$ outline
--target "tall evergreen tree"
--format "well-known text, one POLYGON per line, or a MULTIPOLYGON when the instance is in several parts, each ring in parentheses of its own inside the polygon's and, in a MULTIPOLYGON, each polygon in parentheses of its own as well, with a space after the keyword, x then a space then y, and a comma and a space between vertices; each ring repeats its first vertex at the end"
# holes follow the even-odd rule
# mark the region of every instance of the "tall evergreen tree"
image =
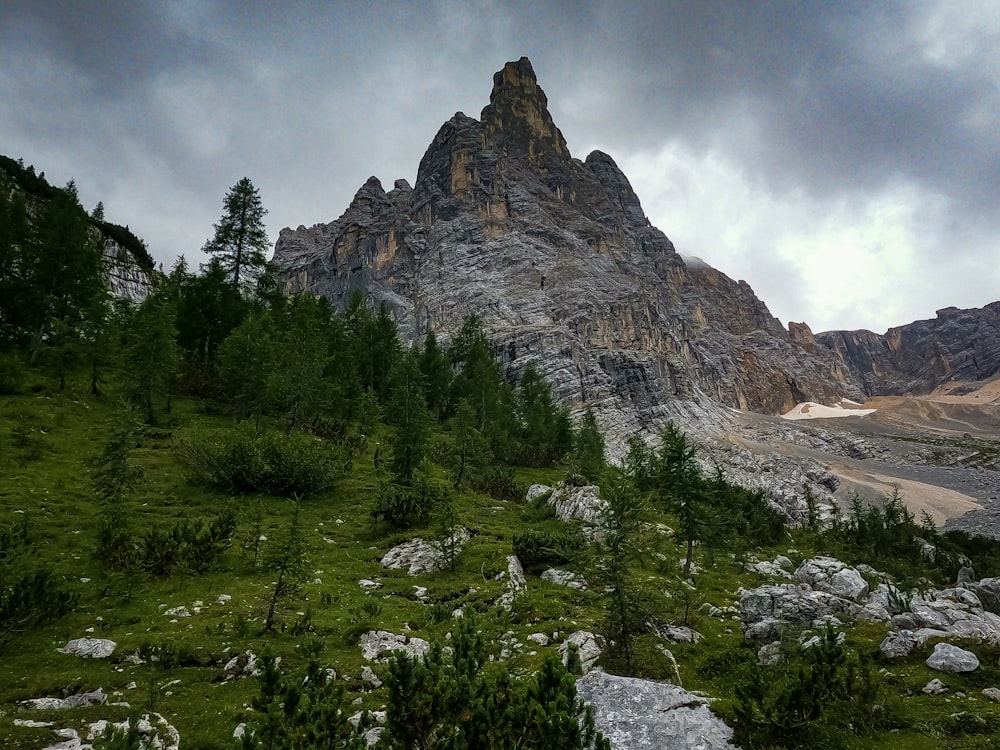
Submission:
POLYGON ((257 281, 266 267, 266 252, 270 243, 262 220, 267 212, 263 206, 259 192, 248 177, 242 177, 227 193, 223 202, 223 214, 218 223, 214 225, 214 235, 204 246, 203 251, 217 257, 234 287, 250 287, 257 281))
POLYGON ((604 439, 592 410, 588 408, 585 412, 580 424, 574 436, 573 465, 576 472, 591 482, 596 482, 605 468, 606 463, 604 439))
POLYGON ((416 470, 423 462, 426 457, 430 418, 424 398, 424 379, 419 367, 418 353, 412 350, 403 354, 390 374, 390 400, 385 414, 386 420, 394 429, 392 444, 391 468, 398 482, 408 485, 412 484, 416 470))
POLYGON ((161 293, 154 293, 146 298, 133 317, 127 336, 124 373, 127 391, 132 399, 143 406, 147 422, 153 423, 155 417, 154 400, 167 397, 169 384, 176 372, 179 361, 179 354, 176 342, 175 313, 173 304, 161 293))
POLYGON ((443 420, 450 411, 450 390, 452 378, 452 367, 445 352, 439 347, 434 331, 429 331, 426 336, 420 356, 420 367, 426 383, 426 397, 427 405, 433 416, 438 420, 443 420))
POLYGON ((686 545, 686 555, 684 565, 684 575, 690 575, 695 543, 707 541, 714 527, 714 519, 711 491, 695 459, 696 448, 688 442, 684 433, 672 422, 668 422, 661 435, 661 446, 656 458, 656 469, 659 497, 667 509, 675 513, 677 517, 676 537, 686 545))

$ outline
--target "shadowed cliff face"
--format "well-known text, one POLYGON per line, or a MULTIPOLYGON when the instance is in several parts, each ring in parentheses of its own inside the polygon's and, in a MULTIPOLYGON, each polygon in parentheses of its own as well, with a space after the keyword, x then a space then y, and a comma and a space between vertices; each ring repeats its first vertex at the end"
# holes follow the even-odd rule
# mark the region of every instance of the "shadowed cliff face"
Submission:
POLYGON ((552 118, 529 61, 524 57, 496 73, 490 100, 478 121, 459 112, 441 127, 421 160, 415 186, 399 180, 388 194, 374 177, 364 184, 344 214, 332 223, 281 231, 273 258, 288 290, 320 293, 341 305, 355 288, 392 309, 405 335, 417 340, 431 329, 447 337, 470 311, 481 316, 513 376, 533 360, 565 402, 593 406, 613 436, 660 424, 665 418, 724 428, 728 406, 776 414, 807 398, 829 402, 844 396, 860 398, 841 359, 830 351, 793 340, 745 282, 736 282, 704 264, 687 265, 661 231, 650 225, 627 178, 609 155, 596 151, 582 161, 573 158, 552 118))
POLYGON ((834 331, 817 334, 815 338, 820 345, 836 353, 850 370, 855 380, 861 384, 866 395, 922 395, 949 381, 967 382, 988 380, 1000 373, 1000 302, 994 302, 982 308, 962 310, 952 307, 937 311, 936 319, 919 321, 889 329, 884 336, 867 331, 834 331))

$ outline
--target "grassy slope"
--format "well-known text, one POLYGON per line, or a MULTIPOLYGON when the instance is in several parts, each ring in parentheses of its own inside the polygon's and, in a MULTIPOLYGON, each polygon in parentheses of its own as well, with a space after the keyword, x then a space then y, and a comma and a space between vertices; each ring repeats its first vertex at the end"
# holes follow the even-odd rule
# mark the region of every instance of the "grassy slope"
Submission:
MULTIPOLYGON (((17 637, 0 655, 0 737, 4 748, 41 748, 53 741, 50 730, 14 727, 13 718, 30 718, 15 705, 18 700, 103 687, 113 701, 126 701, 135 709, 160 711, 179 729, 185 749, 226 745, 235 725, 251 714, 246 707, 258 688, 255 679, 224 681, 221 665, 233 654, 270 648, 290 669, 303 662, 295 650, 302 637, 292 632, 305 611, 311 613, 311 626, 327 643, 322 659, 346 678, 351 698, 360 697, 367 708, 379 708, 385 700, 382 691, 364 692, 359 678, 363 664, 356 636, 371 627, 399 632, 407 626, 419 637, 443 637, 450 625, 446 615, 459 606, 476 608, 492 642, 511 629, 523 643, 528 633, 592 629, 600 615, 599 596, 552 585, 533 577, 509 615, 492 606, 505 584, 494 579, 505 567, 512 534, 531 525, 522 519, 520 506, 469 493, 456 497, 460 518, 476 534, 459 558, 457 571, 411 578, 403 571, 383 571, 378 560, 391 546, 421 532, 375 535, 367 522, 376 484, 371 452, 356 460, 353 474, 329 494, 303 503, 302 527, 307 533, 309 575, 298 600, 283 611, 284 632, 260 638, 260 623, 272 578, 248 571, 237 543, 224 557, 221 569, 201 577, 177 574, 167 579, 108 577, 91 557, 98 507, 89 489, 86 462, 103 444, 114 401, 83 395, 82 385, 68 394, 49 393, 43 386, 26 395, 0 398, 0 524, 26 516, 37 539, 37 557, 51 565, 80 599, 75 611, 55 624, 17 637), (89 661, 56 652, 67 640, 90 635, 117 640, 118 648, 111 660, 89 661), (144 645, 172 646, 184 657, 180 666, 133 665, 121 660, 144 645), (173 621, 162 609, 183 605, 191 609, 198 600, 205 604, 200 613, 173 621), (378 578, 384 586, 368 597, 357 584, 361 578, 378 578), (411 596, 415 585, 428 586, 431 605, 421 604, 411 596), (13 433, 30 428, 29 446, 18 445, 13 433), (216 603, 220 593, 233 597, 227 605, 216 603)), ((971 676, 938 675, 922 665, 930 648, 902 663, 888 664, 890 685, 900 694, 901 728, 859 746, 893 748, 986 748, 992 740, 982 735, 956 736, 950 714, 966 710, 1000 723, 1000 708, 981 697, 981 688, 1000 685, 999 650, 976 646, 984 666, 971 676), (955 690, 965 690, 969 698, 923 696, 918 689, 935 675, 955 690)), ((250 534, 249 509, 259 502, 267 544, 273 544, 289 517, 289 502, 276 497, 232 498, 189 485, 170 447, 179 430, 194 425, 229 426, 229 418, 201 414, 193 402, 175 401, 176 429, 149 433, 134 454, 146 474, 129 502, 135 530, 185 517, 208 517, 229 503, 240 512, 239 540, 250 534)), ((742 647, 740 621, 712 619, 694 612, 692 624, 706 636, 700 644, 670 646, 678 660, 683 686, 717 696, 723 712, 732 700, 733 670, 754 655, 742 647)), ((728 554, 700 555, 708 570, 698 577, 693 609, 707 602, 721 607, 734 605, 737 588, 769 582, 741 571, 728 554)), ((682 552, 668 545, 670 561, 643 572, 653 590, 675 592, 663 605, 678 618, 680 603, 673 558, 682 552)), ((127 708, 107 706, 63 712, 31 712, 29 717, 79 727, 98 718, 125 717, 127 708)), ((849 629, 848 645, 865 652, 875 651, 885 632, 883 626, 864 625, 849 629)), ((672 672, 647 635, 638 645, 645 674, 665 678, 672 672)), ((760 550, 767 559, 796 545, 795 563, 810 553, 805 538, 792 537, 780 550, 760 550)), ((560 471, 520 471, 521 483, 557 481, 560 471)), ((516 656, 516 665, 531 668, 542 654, 516 656)))

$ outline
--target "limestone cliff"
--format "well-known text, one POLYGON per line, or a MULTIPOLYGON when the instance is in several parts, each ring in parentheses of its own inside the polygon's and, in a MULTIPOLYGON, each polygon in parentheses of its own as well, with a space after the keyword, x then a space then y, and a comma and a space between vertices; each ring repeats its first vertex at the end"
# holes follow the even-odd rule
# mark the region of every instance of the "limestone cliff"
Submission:
POLYGON ((613 435, 660 424, 665 418, 723 426, 730 407, 777 414, 806 399, 830 402, 843 396, 860 397, 841 358, 789 334, 744 281, 736 282, 705 264, 683 260, 665 234, 650 224, 629 182, 610 156, 597 150, 581 160, 573 158, 550 113, 529 61, 525 57, 496 73, 490 100, 478 120, 458 112, 439 129, 421 161, 414 186, 399 179, 388 193, 373 176, 360 188, 348 209, 333 223, 281 230, 273 258, 287 290, 320 293, 341 304, 355 288, 392 310, 406 336, 418 339, 431 329, 447 337, 470 311, 482 317, 512 375, 533 360, 566 403, 595 406, 613 435))
POLYGON ((866 330, 854 331, 833 331, 816 334, 816 341, 823 347, 836 353, 862 387, 866 395, 923 395, 950 381, 971 382, 988 380, 1000 374, 1000 302, 994 302, 984 307, 964 310, 952 307, 937 311, 935 319, 918 321, 888 330, 883 336, 866 330))

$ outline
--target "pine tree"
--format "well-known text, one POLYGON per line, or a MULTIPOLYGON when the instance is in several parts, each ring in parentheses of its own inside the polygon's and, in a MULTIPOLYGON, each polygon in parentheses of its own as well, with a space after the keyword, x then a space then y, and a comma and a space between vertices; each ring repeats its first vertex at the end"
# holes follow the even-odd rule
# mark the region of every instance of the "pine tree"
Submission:
POLYGON ((449 412, 450 402, 450 390, 452 378, 452 367, 445 353, 440 347, 433 331, 429 331, 426 336, 420 356, 420 368, 425 379, 427 405, 433 416, 438 420, 443 420, 449 412))
POLYGON ((684 433, 672 422, 668 422, 661 434, 661 446, 656 458, 656 469, 659 497, 668 510, 672 511, 677 515, 676 537, 687 545, 684 566, 684 575, 689 576, 692 569, 694 543, 707 541, 716 525, 711 500, 710 489, 695 459, 696 448, 688 442, 684 433))
POLYGON ((652 605, 637 583, 631 566, 642 561, 642 552, 645 546, 645 500, 625 475, 616 475, 602 487, 605 504, 600 517, 601 534, 596 543, 598 564, 597 577, 602 583, 605 594, 603 632, 609 643, 608 656, 619 660, 627 674, 634 674, 634 639, 645 630, 645 624, 652 614, 652 605))
POLYGON ((423 462, 426 456, 430 418, 424 399, 424 380, 420 370, 417 352, 411 350, 403 355, 391 372, 389 402, 386 412, 386 420, 394 429, 392 443, 391 467, 397 481, 406 485, 412 484, 416 470, 423 462))
POLYGON ((268 213, 262 203, 259 192, 248 177, 244 177, 228 190, 223 202, 223 214, 218 223, 214 225, 214 234, 202 250, 217 257, 234 287, 245 288, 252 286, 261 275, 267 264, 265 253, 269 247, 269 242, 262 218, 268 213))
POLYGON ((147 423, 152 423, 154 419, 154 402, 156 398, 166 397, 169 385, 177 369, 179 354, 176 342, 175 313, 173 304, 161 294, 155 293, 146 298, 133 317, 127 336, 125 359, 125 374, 127 390, 131 398, 143 406, 147 423))
POLYGON ((585 412, 574 438, 573 464, 575 471, 589 481, 594 483, 598 480, 606 465, 604 438, 600 430, 595 415, 589 407, 585 412))

